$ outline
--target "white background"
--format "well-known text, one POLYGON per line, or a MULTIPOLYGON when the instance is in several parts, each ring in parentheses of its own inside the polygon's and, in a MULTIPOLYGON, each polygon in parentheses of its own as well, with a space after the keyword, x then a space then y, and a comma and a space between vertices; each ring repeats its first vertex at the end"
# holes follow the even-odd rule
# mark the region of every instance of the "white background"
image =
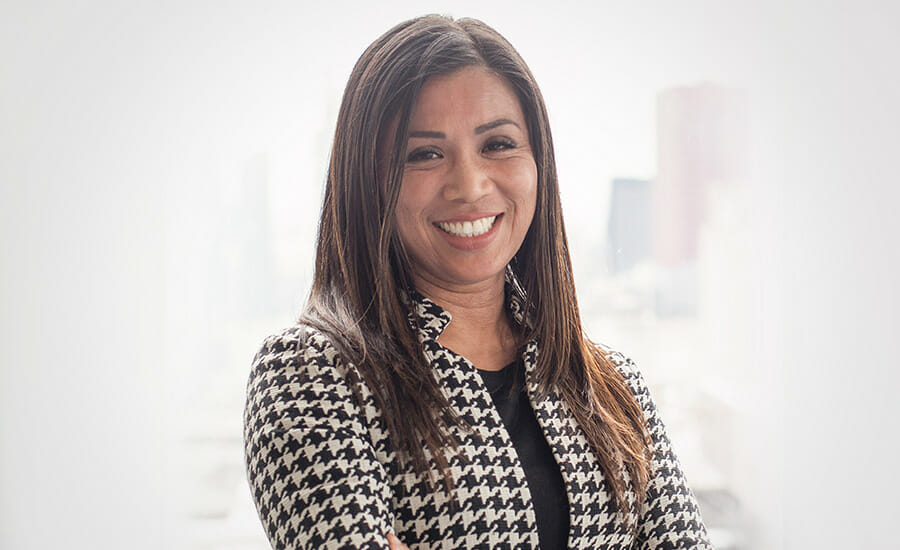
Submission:
MULTIPOLYGON (((396 22, 428 11, 481 18, 502 32, 520 51, 539 80, 550 110, 567 219, 574 235, 586 232, 605 212, 609 180, 616 175, 652 177, 655 167, 654 100, 659 89, 710 80, 747 90, 752 107, 753 260, 763 301, 757 309, 760 340, 754 359, 776 370, 768 398, 783 403, 768 415, 780 429, 759 459, 773 467, 761 490, 772 493, 771 515, 759 510, 770 548, 894 548, 897 507, 898 360, 893 348, 898 329, 900 263, 897 166, 900 119, 900 8, 889 2, 793 2, 786 6, 754 2, 510 3, 461 2, 409 3, 195 2, 4 2, 0 3, 0 281, 0 548, 160 549, 183 544, 172 510, 181 504, 172 434, 183 428, 177 416, 207 375, 206 349, 191 346, 207 319, 192 316, 218 300, 202 262, 224 225, 209 224, 209 201, 237 202, 236 180, 256 154, 268 158, 275 269, 308 273, 325 162, 339 97, 351 67, 366 45, 396 22)), ((303 282, 288 283, 274 297, 287 305, 277 318, 284 325, 300 310, 303 282)), ((280 327, 269 323, 246 337, 251 343, 280 327)), ((572 235, 576 267, 580 240, 572 235)))

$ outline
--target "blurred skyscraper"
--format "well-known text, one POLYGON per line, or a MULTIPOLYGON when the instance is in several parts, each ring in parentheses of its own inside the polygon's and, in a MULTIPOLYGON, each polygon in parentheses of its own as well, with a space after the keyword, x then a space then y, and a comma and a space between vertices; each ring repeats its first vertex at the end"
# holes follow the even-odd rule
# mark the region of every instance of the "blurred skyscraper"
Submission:
POLYGON ((611 275, 616 275, 652 258, 652 194, 650 181, 637 179, 615 178, 612 184, 608 229, 608 267, 611 275))
POLYGON ((220 297, 228 312, 241 316, 257 316, 271 313, 274 305, 273 300, 275 282, 271 236, 269 202, 269 170, 268 159, 265 154, 257 154, 246 161, 235 199, 224 207, 222 224, 225 228, 224 234, 229 236, 222 243, 223 276, 226 282, 225 295, 220 297))
POLYGON ((653 188, 653 254, 657 264, 662 268, 657 297, 657 312, 662 315, 695 315, 698 307, 698 254, 701 231, 707 220, 711 187, 727 185, 744 172, 745 136, 745 111, 741 97, 735 91, 709 84, 672 88, 661 92, 657 99, 657 172, 653 188))
POLYGON ((673 88, 662 91, 657 98, 657 171, 654 193, 654 249, 657 262, 664 266, 673 266, 697 260, 699 230, 707 218, 709 186, 731 182, 743 169, 743 111, 739 97, 734 91, 710 84, 673 88))

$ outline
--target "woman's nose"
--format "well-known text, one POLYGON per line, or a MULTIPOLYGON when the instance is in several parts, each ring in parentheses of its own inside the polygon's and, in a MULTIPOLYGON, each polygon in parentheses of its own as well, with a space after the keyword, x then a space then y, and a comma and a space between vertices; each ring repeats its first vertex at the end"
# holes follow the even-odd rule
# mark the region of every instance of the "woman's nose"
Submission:
POLYGON ((445 199, 452 201, 475 202, 487 193, 491 186, 491 180, 484 165, 479 159, 468 156, 460 156, 455 161, 452 169, 447 175, 447 179, 443 191, 445 199))

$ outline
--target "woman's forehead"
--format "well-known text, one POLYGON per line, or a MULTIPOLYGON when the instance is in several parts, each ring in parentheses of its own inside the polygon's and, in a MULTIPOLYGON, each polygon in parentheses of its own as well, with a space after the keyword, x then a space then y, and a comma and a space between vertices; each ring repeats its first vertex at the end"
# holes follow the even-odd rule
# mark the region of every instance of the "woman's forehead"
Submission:
POLYGON ((501 118, 511 119, 524 128, 524 117, 518 97, 506 79, 482 67, 475 66, 463 68, 448 74, 436 76, 427 80, 421 90, 410 118, 410 131, 429 131, 434 126, 445 126, 459 124, 467 124, 477 126, 501 118))

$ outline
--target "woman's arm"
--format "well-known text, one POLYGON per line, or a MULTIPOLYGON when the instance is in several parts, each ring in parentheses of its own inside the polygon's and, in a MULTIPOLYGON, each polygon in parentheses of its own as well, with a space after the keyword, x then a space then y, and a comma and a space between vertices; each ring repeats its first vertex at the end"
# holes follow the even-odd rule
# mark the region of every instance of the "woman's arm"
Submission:
POLYGON ((664 426, 643 377, 631 360, 615 352, 611 357, 618 365, 644 413, 652 443, 651 447, 652 457, 649 480, 639 518, 638 535, 634 548, 642 550, 698 549, 713 550, 700 514, 699 507, 682 471, 678 460, 672 448, 664 426))
POLYGON ((295 327, 267 339, 254 359, 249 383, 245 415, 245 444, 247 472, 253 497, 270 542, 275 550, 348 548, 388 550, 386 534, 392 530, 393 517, 389 505, 391 494, 382 464, 377 460, 360 413, 347 384, 337 367, 339 357, 323 336, 304 334, 303 328, 295 327))

